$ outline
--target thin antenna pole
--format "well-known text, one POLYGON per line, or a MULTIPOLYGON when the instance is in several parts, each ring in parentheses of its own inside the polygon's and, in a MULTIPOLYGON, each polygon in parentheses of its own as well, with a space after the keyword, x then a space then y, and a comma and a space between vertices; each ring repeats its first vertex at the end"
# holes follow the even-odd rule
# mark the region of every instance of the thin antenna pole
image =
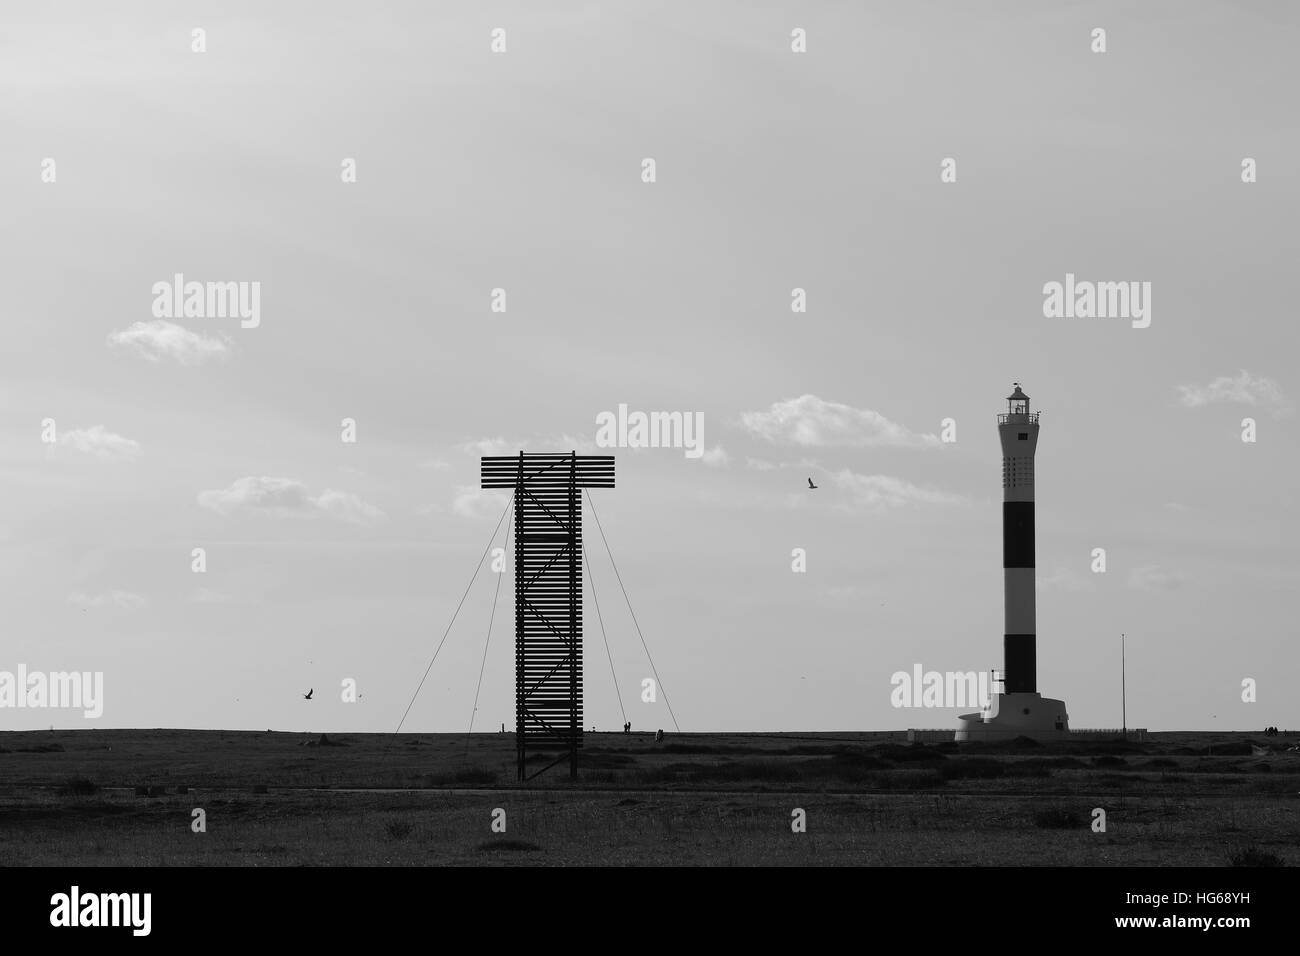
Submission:
POLYGON ((1126 712, 1126 669, 1125 646, 1125 634, 1121 633, 1122 657, 1122 715, 1123 739, 1127 741, 1126 712))

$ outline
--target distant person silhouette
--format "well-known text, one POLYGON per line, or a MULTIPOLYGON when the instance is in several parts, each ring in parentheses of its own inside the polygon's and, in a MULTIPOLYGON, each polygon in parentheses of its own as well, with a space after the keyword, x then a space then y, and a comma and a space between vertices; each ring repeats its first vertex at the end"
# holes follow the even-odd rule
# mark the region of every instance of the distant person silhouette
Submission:
POLYGON ((662 729, 657 729, 655 736, 655 742, 662 742, 664 738, 664 733, 662 729))

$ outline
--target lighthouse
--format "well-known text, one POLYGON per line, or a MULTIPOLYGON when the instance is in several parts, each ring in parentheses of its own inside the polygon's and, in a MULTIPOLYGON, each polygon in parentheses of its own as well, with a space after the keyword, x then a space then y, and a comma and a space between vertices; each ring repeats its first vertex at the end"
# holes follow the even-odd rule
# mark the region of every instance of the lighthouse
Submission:
POLYGON ((1042 697, 1037 690, 1035 561, 1035 456, 1039 431, 1039 413, 1031 411, 1030 400, 1017 382, 1007 401, 1007 411, 997 416, 1002 455, 1002 502, 1004 610, 1002 693, 992 695, 983 712, 960 715, 955 740, 998 740, 1023 736, 1048 739, 1068 736, 1068 715, 1063 701, 1042 697))

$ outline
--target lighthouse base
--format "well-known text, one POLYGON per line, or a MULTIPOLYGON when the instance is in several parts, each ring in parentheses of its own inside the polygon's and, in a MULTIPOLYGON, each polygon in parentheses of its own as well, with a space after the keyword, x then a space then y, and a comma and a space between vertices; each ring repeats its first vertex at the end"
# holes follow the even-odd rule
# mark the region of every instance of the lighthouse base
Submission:
POLYGON ((1043 697, 1037 693, 994 694, 989 705, 982 712, 959 715, 959 726, 953 738, 957 741, 1006 741, 1022 736, 1040 740, 1056 740, 1069 738, 1068 714, 1063 701, 1043 697))

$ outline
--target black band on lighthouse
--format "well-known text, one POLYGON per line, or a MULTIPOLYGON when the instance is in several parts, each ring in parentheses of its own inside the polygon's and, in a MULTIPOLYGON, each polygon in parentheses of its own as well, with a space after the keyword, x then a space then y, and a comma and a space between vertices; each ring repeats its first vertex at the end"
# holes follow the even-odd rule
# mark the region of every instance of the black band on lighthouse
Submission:
POLYGON ((1036 643, 1034 634, 1005 634, 1004 639, 1004 663, 1005 693, 1034 693, 1036 689, 1036 643))
POLYGON ((1003 524, 1004 568, 1035 568, 1034 529, 1034 503, 1030 501, 1026 502, 1003 501, 1003 524))

